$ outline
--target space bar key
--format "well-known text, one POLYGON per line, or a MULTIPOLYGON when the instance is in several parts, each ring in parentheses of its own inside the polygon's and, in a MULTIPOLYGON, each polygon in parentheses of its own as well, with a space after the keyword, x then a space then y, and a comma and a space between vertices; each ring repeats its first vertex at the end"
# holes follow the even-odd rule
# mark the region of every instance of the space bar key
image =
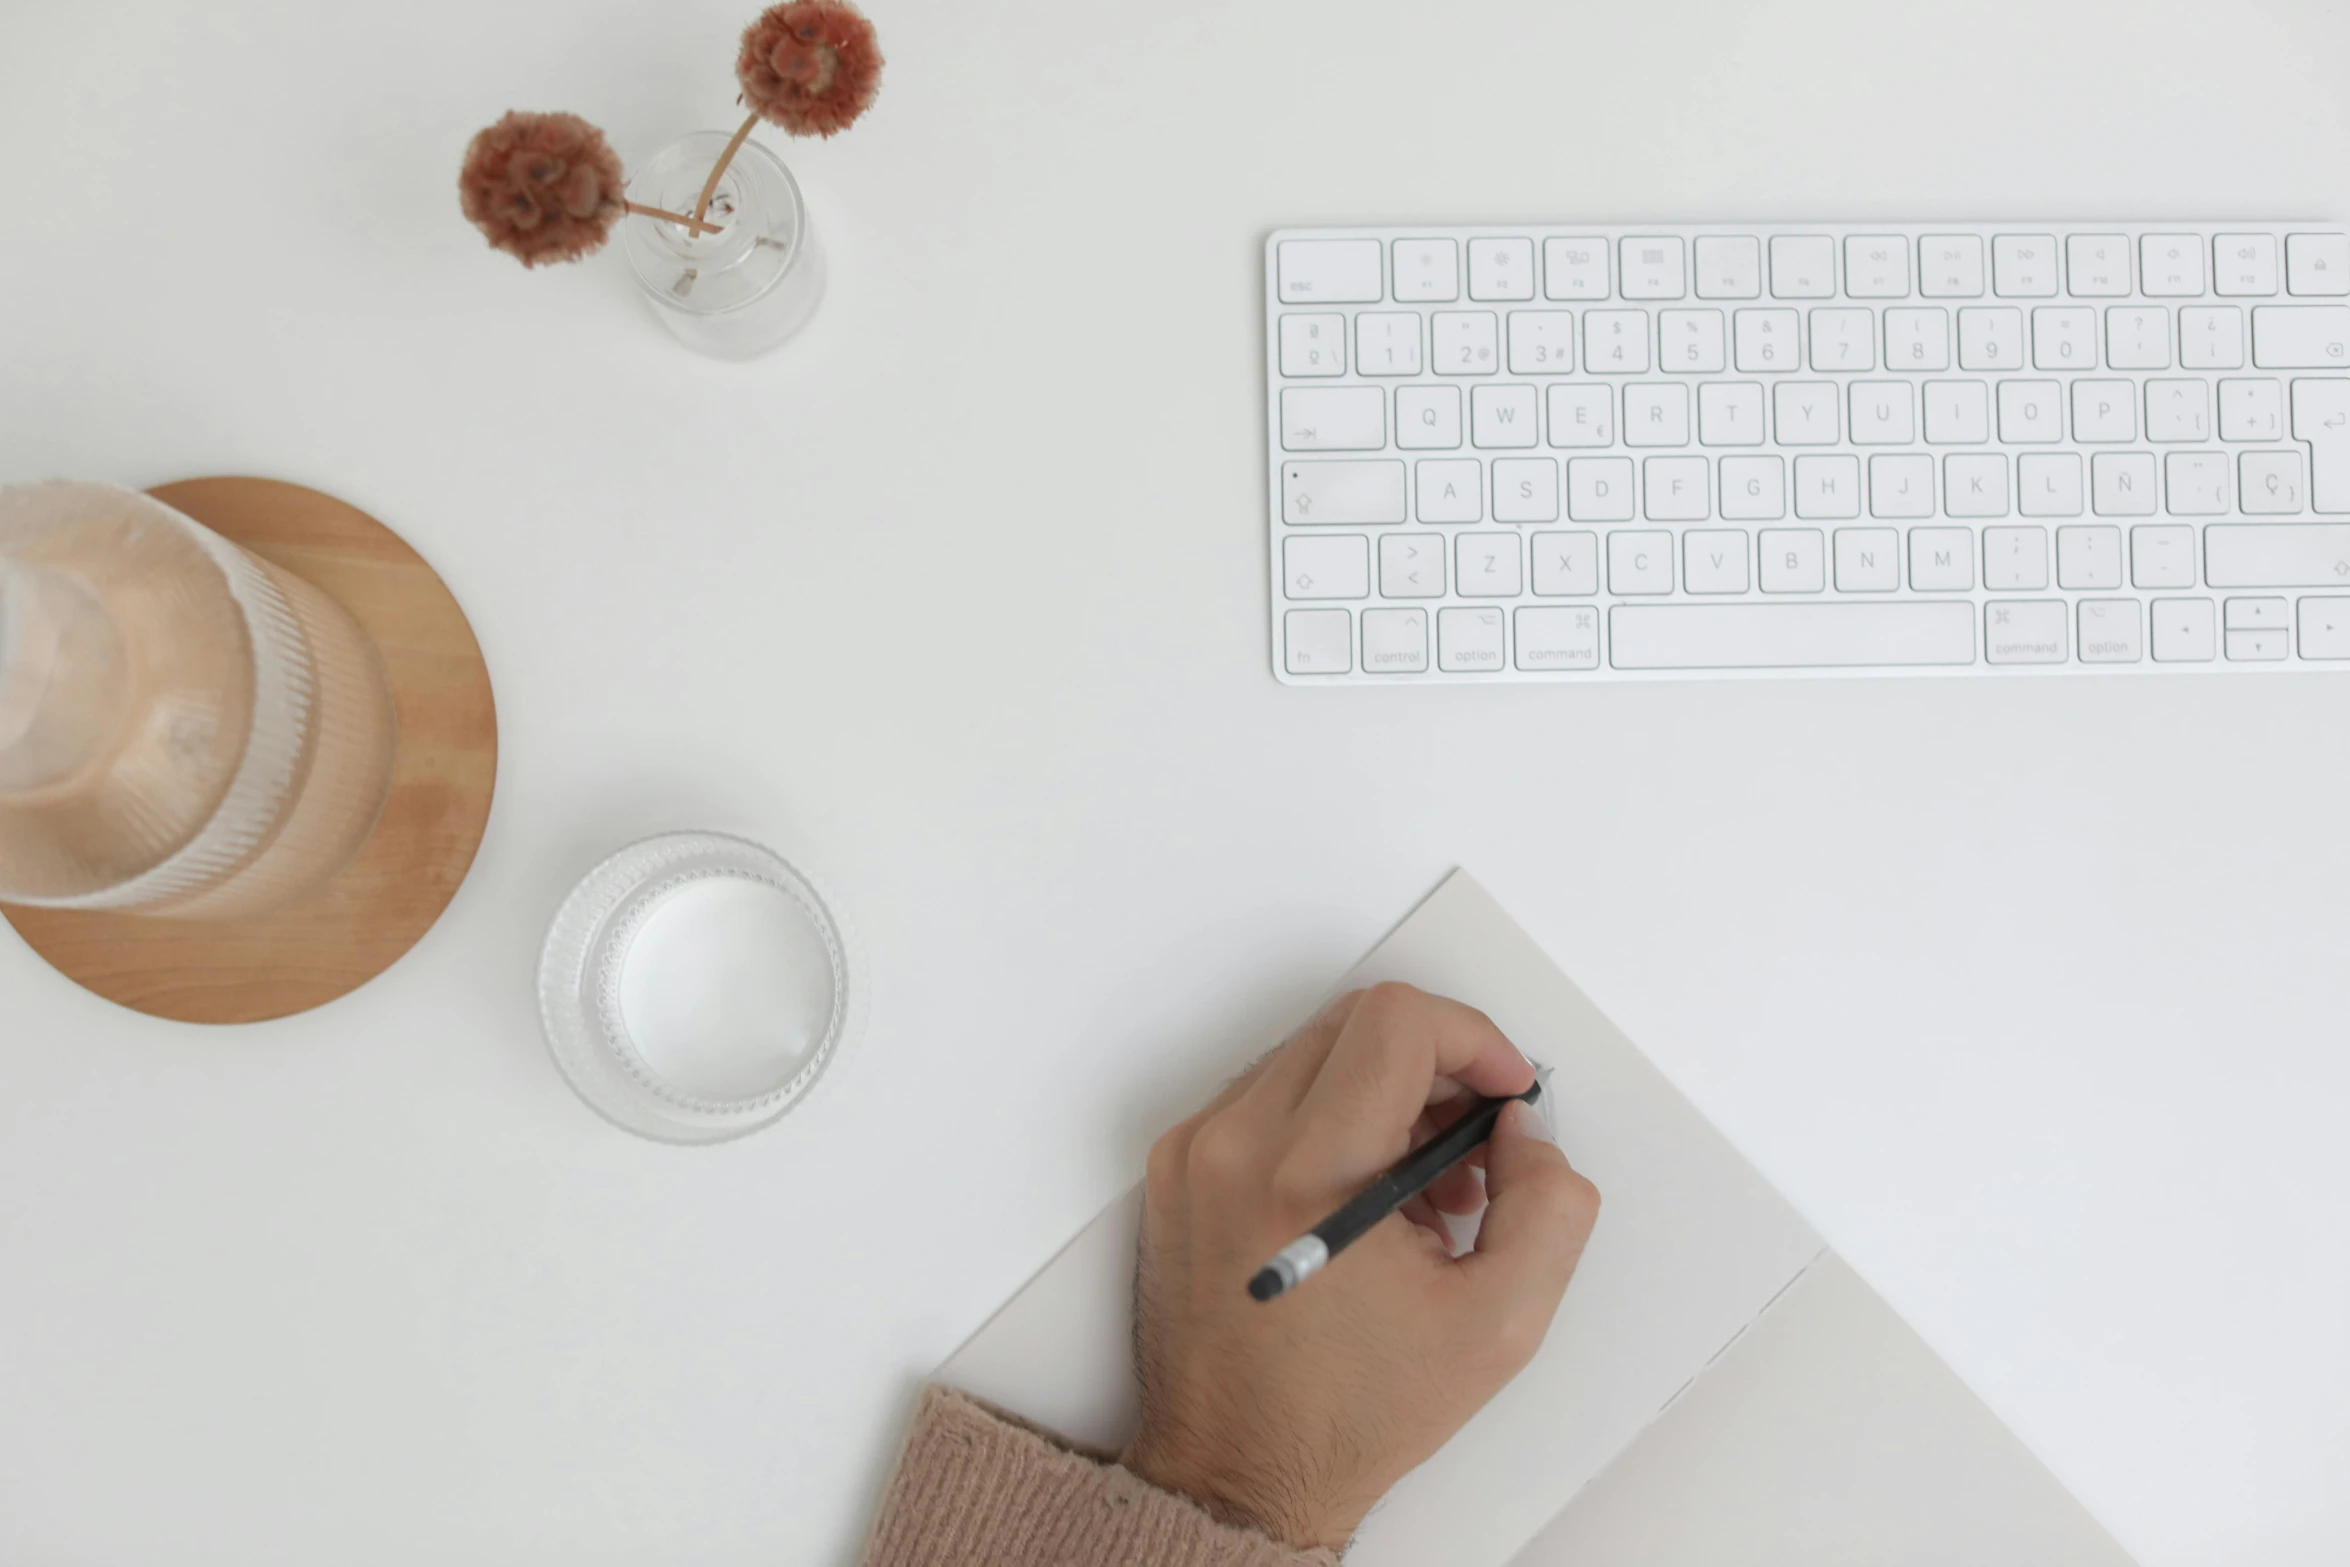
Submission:
POLYGON ((1965 601, 1906 601, 1887 603, 1760 603, 1618 605, 1610 610, 1611 665, 1619 669, 1699 669, 1967 665, 1975 659, 1974 607, 1965 601))

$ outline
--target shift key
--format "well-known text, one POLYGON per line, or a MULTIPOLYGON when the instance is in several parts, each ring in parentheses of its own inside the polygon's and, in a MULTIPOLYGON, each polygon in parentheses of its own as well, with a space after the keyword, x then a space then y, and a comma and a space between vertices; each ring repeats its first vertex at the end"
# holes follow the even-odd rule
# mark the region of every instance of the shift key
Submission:
POLYGON ((1285 461, 1281 469, 1283 519, 1286 523, 1304 525, 1367 525, 1401 523, 1405 520, 1406 470, 1402 460, 1285 461))
POLYGON ((2350 586, 2350 524, 2213 524, 2205 528, 2206 581, 2212 588, 2350 586))

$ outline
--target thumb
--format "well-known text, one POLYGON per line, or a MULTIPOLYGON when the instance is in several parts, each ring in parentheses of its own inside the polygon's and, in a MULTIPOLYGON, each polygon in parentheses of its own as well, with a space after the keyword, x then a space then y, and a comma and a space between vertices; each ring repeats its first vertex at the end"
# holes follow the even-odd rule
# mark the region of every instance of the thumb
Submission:
POLYGON ((1573 1170, 1534 1107, 1521 1101, 1508 1105, 1499 1119, 1487 1149, 1486 1176, 1488 1201, 1473 1252, 1460 1262, 1485 1306, 1516 1321, 1535 1313, 1545 1328, 1565 1289, 1596 1220, 1601 1199, 1595 1186, 1573 1170))

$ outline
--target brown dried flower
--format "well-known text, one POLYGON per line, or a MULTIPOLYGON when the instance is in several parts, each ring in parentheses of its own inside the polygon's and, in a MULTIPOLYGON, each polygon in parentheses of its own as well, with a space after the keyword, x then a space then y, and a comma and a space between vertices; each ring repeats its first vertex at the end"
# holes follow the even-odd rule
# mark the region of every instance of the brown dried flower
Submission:
POLYGON ((789 0, 762 13, 744 33, 736 71, 746 104, 754 113, 793 135, 831 136, 849 127, 873 102, 883 61, 872 24, 848 0, 789 0))
POLYGON ((622 164, 598 128, 572 114, 512 111, 473 137, 462 162, 460 189, 464 214, 487 236, 491 245, 530 266, 577 260, 601 247, 624 208, 622 164))

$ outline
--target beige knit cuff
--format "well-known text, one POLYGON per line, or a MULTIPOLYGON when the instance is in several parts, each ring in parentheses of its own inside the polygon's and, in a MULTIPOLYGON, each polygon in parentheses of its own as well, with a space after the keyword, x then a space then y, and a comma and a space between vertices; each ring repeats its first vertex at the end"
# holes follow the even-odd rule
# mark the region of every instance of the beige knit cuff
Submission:
POLYGON ((1327 1551, 1295 1552, 1255 1532, 1221 1523, 1187 1500, 1156 1489, 1124 1469, 1072 1449, 1050 1435, 950 1389, 926 1387, 875 1527, 865 1567, 1249 1567, 1334 1567, 1337 1558, 1327 1551))

